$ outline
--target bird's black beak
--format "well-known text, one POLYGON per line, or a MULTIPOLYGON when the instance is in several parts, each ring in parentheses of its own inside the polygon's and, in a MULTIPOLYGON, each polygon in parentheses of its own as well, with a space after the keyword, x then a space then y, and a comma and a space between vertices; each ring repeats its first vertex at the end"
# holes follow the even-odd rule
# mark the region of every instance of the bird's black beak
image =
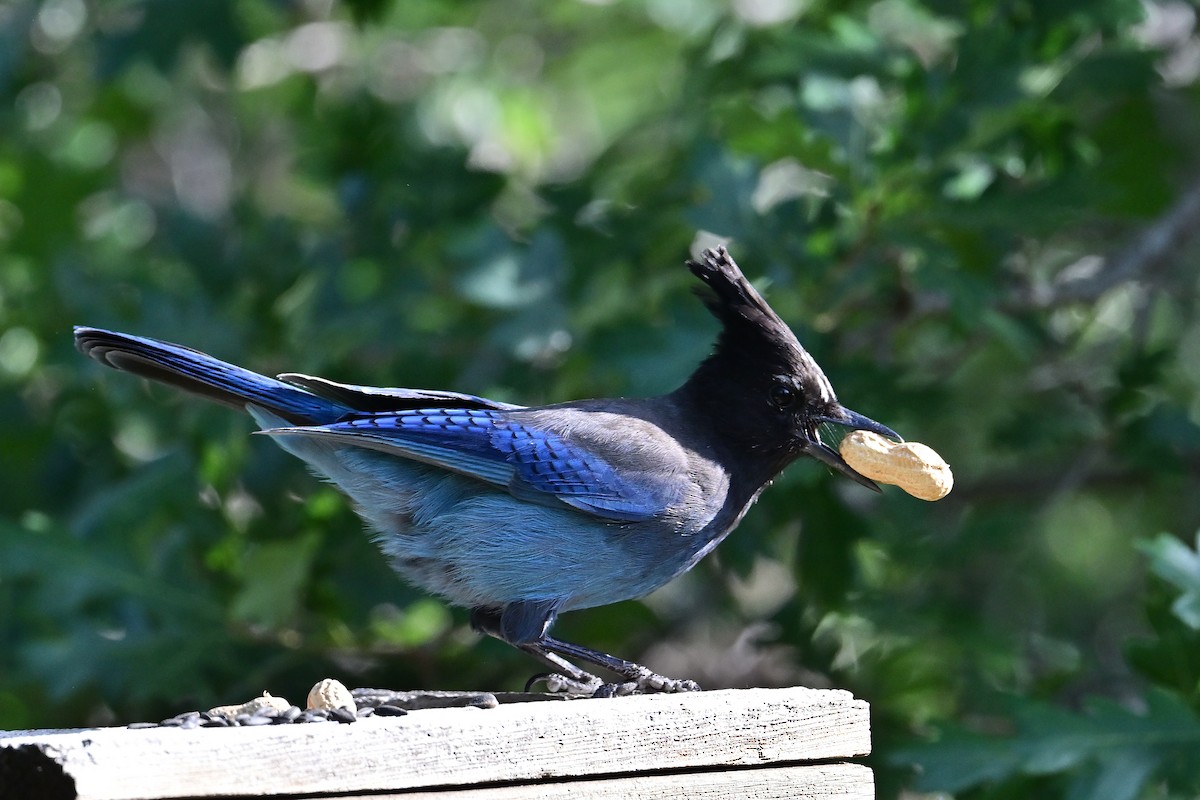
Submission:
MULTIPOLYGON (((848 465, 837 450, 821 441, 820 436, 814 429, 810 439, 804 446, 805 453, 858 483, 877 492, 881 491, 875 482, 859 473, 848 465)), ((897 441, 904 441, 901 437, 889 428, 865 416, 840 406, 828 414, 812 417, 816 423, 827 423, 855 430, 863 430, 873 432, 897 441)))

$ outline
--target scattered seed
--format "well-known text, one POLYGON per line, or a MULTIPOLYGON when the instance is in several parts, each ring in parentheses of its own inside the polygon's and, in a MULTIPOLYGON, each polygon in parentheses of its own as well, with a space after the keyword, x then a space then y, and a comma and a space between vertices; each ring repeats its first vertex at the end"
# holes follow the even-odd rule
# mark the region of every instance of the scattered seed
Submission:
POLYGON ((329 718, 340 723, 351 723, 357 720, 356 713, 344 708, 335 708, 330 710, 329 714, 329 718))
POLYGON ((264 715, 256 714, 250 716, 244 721, 240 723, 245 726, 259 726, 272 724, 274 718, 264 715))
POLYGON ((386 704, 376 707, 374 710, 375 715, 382 716, 400 716, 407 715, 409 712, 402 708, 392 705, 386 704))

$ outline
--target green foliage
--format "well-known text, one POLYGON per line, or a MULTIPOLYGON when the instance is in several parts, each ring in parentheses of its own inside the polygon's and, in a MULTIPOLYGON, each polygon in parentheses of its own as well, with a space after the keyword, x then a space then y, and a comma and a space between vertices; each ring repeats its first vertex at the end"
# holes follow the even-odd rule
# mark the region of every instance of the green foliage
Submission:
POLYGON ((1148 557, 1150 570, 1180 594, 1171 606, 1171 612, 1190 629, 1200 631, 1200 554, 1168 534, 1161 534, 1155 539, 1143 542, 1139 548, 1148 557))
POLYGON ((991 783, 994 788, 977 796, 1000 797, 1031 796, 1039 782, 1052 783, 1070 800, 1130 800, 1140 796, 1149 783, 1167 778, 1169 772, 1186 765, 1195 786, 1200 774, 1190 762, 1200 739, 1200 720, 1173 696, 1156 690, 1147 695, 1145 711, 1135 714, 1110 701, 1092 701, 1081 715, 1033 701, 1024 701, 1012 708, 1013 735, 1002 738, 983 736, 964 729, 943 729, 941 741, 896 751, 892 757, 899 763, 919 763, 922 769, 916 788, 957 793, 991 783))
POLYGON ((907 785, 969 797, 1186 797, 1200 782, 1188 757, 1200 711, 1197 555, 1174 537, 1200 529, 1200 319, 1196 312, 1196 32, 1192 5, 1128 0, 1060 3, 914 0, 558 3, 357 0, 353 2, 16 0, 0 8, 0 480, 0 729, 150 719, 263 691, 296 697, 325 674, 363 685, 518 688, 535 666, 519 653, 471 634, 465 615, 397 582, 344 502, 234 414, 86 363, 71 347, 71 324, 102 325, 188 344, 265 372, 300 371, 355 383, 444 387, 528 403, 671 390, 706 352, 714 330, 680 265, 692 246, 721 237, 828 372, 846 404, 940 450, 953 465, 959 486, 947 500, 927 506, 890 489, 874 497, 804 462, 785 472, 712 559, 645 601, 565 616, 560 634, 717 685, 836 684, 872 702, 881 796, 907 785))
MULTIPOLYGON (((980 734, 978 728, 997 724, 995 718, 971 728, 961 725, 942 727, 934 740, 901 748, 889 755, 894 764, 917 765, 917 788, 987 798, 1030 796, 1047 783, 1070 800, 1133 800, 1156 787, 1173 786, 1175 792, 1193 794, 1200 789, 1200 767, 1193 756, 1200 741, 1200 717, 1196 712, 1197 689, 1200 685, 1199 641, 1195 636, 1185 649, 1167 630, 1156 639, 1139 642, 1131 661, 1144 666, 1145 678, 1161 687, 1151 689, 1136 704, 1143 707, 1135 711, 1109 699, 1087 699, 1081 714, 1026 697, 1007 697, 1003 725, 1013 730, 1002 736, 980 734), (1190 685, 1182 695, 1165 687, 1185 671, 1190 685), (1192 665, 1182 665, 1178 656, 1191 654, 1192 665), (1174 664, 1176 671, 1163 673, 1164 664, 1174 664)), ((1170 606, 1175 619, 1193 633, 1198 630, 1194 604, 1200 581, 1200 554, 1166 534, 1138 545, 1148 555, 1151 572, 1180 594, 1170 606)))
POLYGON ((1153 683, 1178 694, 1196 711, 1200 712, 1200 631, 1197 627, 1196 603, 1197 591, 1200 587, 1200 557, 1197 552, 1170 536, 1161 534, 1151 540, 1144 540, 1137 546, 1147 557, 1150 570, 1158 580, 1153 581, 1147 603, 1147 616, 1151 635, 1132 641, 1127 649, 1128 659, 1135 669, 1153 683))

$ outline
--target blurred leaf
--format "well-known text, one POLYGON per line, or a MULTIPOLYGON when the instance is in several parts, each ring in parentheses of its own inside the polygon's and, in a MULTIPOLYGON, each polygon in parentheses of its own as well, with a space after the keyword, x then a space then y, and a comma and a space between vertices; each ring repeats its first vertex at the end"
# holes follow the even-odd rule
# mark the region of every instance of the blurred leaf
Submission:
POLYGON ((914 765, 918 770, 917 786, 920 790, 958 793, 971 788, 1000 783, 1016 776, 1067 775, 1067 797, 1080 800, 1132 800, 1172 758, 1194 751, 1200 743, 1200 720, 1176 697, 1160 690, 1148 694, 1146 712, 1135 714, 1109 701, 1093 700, 1082 715, 1034 702, 1017 700, 1013 713, 1014 734, 1008 737, 983 736, 960 728, 942 730, 940 740, 897 750, 890 756, 893 763, 914 765))
MULTIPOLYGON (((1200 630, 1200 553, 1167 534, 1159 534, 1155 539, 1138 542, 1138 547, 1148 558, 1151 571, 1179 591, 1179 595, 1171 607, 1175 615, 1193 630, 1200 630)), ((1196 541, 1200 545, 1200 535, 1196 541)))
POLYGON ((414 647, 426 645, 445 633, 450 628, 451 616, 444 603, 431 599, 416 602, 401 610, 390 606, 378 609, 372 623, 373 632, 384 641, 405 647, 414 647))
POLYGON ((318 536, 310 534, 280 542, 263 543, 251 549, 239 564, 239 576, 242 581, 242 589, 231 599, 230 612, 233 620, 273 628, 286 624, 300 608, 302 596, 319 540, 318 536))
POLYGON ((224 0, 197 0, 181 5, 168 0, 130 0, 116 15, 116 31, 100 38, 101 50, 100 59, 102 74, 114 77, 140 56, 148 58, 159 71, 167 72, 174 68, 186 45, 204 43, 226 67, 232 64, 245 40, 235 24, 234 5, 224 0))

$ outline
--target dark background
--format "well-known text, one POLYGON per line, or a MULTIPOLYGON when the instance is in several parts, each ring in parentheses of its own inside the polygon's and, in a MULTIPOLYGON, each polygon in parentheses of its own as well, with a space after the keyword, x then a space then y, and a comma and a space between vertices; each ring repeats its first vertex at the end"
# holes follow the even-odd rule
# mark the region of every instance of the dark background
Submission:
POLYGON ((231 412, 93 365, 72 349, 71 324, 100 325, 189 344, 266 373, 296 370, 354 383, 448 388, 526 403, 671 390, 706 352, 716 327, 693 297, 683 259, 719 236, 824 367, 847 405, 939 450, 953 464, 958 486, 946 501, 927 505, 890 488, 878 497, 807 462, 792 466, 712 558, 645 601, 566 615, 558 634, 712 686, 844 686, 872 703, 881 795, 942 791, 966 798, 1186 798, 1200 791, 1200 557, 1192 547, 1200 522, 1200 351, 1195 234, 1200 223, 1200 45, 1193 3, 647 0, 643 2, 166 0, 11 2, 0 7, 0 729, 122 723, 245 700, 265 689, 296 700, 320 677, 392 687, 518 689, 538 666, 524 655, 470 633, 465 616, 396 581, 343 501, 231 412))

